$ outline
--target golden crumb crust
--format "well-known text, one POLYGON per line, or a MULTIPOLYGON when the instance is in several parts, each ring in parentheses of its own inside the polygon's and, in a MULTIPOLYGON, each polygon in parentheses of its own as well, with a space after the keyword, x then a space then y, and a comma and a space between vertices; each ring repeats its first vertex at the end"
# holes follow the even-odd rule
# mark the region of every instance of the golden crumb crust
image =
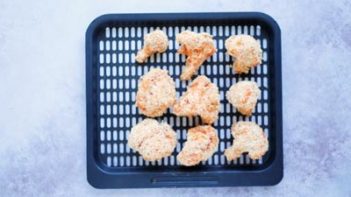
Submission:
POLYGON ((187 139, 181 152, 177 155, 177 159, 181 165, 188 166, 193 166, 198 164, 202 161, 205 161, 211 157, 217 149, 219 141, 216 131, 213 127, 209 126, 199 126, 189 129, 187 135, 187 139))
POLYGON ((157 117, 163 115, 166 111, 168 107, 173 106, 176 100, 176 93, 175 84, 172 78, 168 75, 168 71, 157 68, 154 68, 140 78, 138 86, 138 90, 136 96, 136 105, 141 113, 149 117, 157 117))
POLYGON ((181 80, 189 80, 195 73, 203 63, 207 59, 214 54, 217 50, 214 44, 214 41, 211 35, 207 33, 197 33, 189 31, 184 31, 176 36, 176 41, 180 44, 180 48, 178 49, 178 53, 188 56, 186 59, 186 64, 182 72, 181 77, 180 75, 181 80))
POLYGON ((227 52, 230 56, 234 57, 234 60, 233 67, 236 73, 248 73, 250 69, 262 63, 262 50, 258 41, 256 41, 254 37, 247 35, 234 35, 230 37, 225 41, 225 46, 227 50, 227 52))
POLYGON ((139 152, 144 159, 148 161, 153 161, 158 160, 171 155, 177 143, 176 135, 175 131, 171 127, 171 126, 166 123, 160 123, 153 119, 146 119, 133 127, 128 138, 128 146, 135 151, 139 152))
POLYGON ((198 76, 187 88, 187 90, 180 98, 175 104, 173 109, 173 113, 178 116, 186 116, 190 117, 199 115, 205 124, 212 124, 218 119, 218 115, 220 107, 220 98, 219 94, 218 87, 210 81, 207 77, 203 76, 198 76))
POLYGON ((227 100, 236 108, 237 108, 240 113, 244 115, 249 116, 251 115, 257 103, 257 101, 261 92, 256 82, 250 81, 241 81, 231 86, 229 90, 227 91, 226 96, 227 100))
POLYGON ((230 147, 225 150, 224 154, 229 161, 234 160, 240 157, 242 153, 247 153, 251 159, 258 159, 262 157, 268 150, 269 145, 268 140, 260 126, 253 122, 248 122, 240 121, 233 124, 231 131, 234 138, 233 142, 233 146, 230 147))
POLYGON ((142 49, 138 51, 138 52, 135 58, 138 63, 142 63, 146 61, 146 59, 155 53, 161 53, 167 50, 168 46, 168 38, 166 34, 162 31, 158 29, 149 33, 144 36, 144 45, 142 49))

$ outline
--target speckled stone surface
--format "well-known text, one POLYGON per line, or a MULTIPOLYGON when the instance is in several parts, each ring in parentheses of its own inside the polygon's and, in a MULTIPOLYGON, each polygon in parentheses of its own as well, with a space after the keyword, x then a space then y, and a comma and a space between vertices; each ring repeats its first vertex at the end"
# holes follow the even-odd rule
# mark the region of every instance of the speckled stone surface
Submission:
POLYGON ((0 5, 0 168, 0 196, 126 196, 130 195, 163 196, 206 196, 210 195, 229 196, 351 196, 351 81, 351 11, 351 2, 347 0, 313 1, 307 0, 289 1, 240 1, 220 0, 206 2, 199 0, 190 1, 180 0, 170 2, 158 0, 143 1, 131 0, 118 2, 114 0, 98 1, 67 1, 37 1, 1 0, 0 5), (86 181, 85 146, 85 86, 84 35, 87 26, 96 16, 107 13, 152 12, 204 12, 207 11, 262 11, 275 18, 281 27, 282 35, 284 131, 284 178, 279 185, 272 187, 191 188, 179 189, 97 190, 91 187, 86 181))

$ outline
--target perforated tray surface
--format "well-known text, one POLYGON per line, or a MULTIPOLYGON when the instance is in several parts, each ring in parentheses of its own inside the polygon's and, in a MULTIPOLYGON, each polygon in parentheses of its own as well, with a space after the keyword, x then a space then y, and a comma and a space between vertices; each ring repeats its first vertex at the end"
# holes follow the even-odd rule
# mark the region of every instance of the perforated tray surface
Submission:
POLYGON ((88 180, 93 187, 104 188, 147 187, 183 187, 208 186, 263 185, 277 184, 281 180, 283 171, 282 148, 281 78, 280 30, 273 19, 262 13, 190 13, 188 14, 128 14, 104 15, 94 20, 87 29, 86 40, 87 128, 87 166, 88 180), (180 81, 179 77, 185 63, 185 57, 176 53, 178 45, 175 41, 175 35, 185 30, 210 33, 214 38, 218 51, 200 67, 198 74, 205 75, 219 87, 221 102, 219 120, 213 125, 217 130, 220 141, 218 150, 209 160, 191 168, 181 167, 176 160, 176 156, 186 139, 187 129, 202 123, 199 117, 189 118, 175 116, 169 111, 157 120, 169 123, 177 133, 178 143, 175 150, 171 156, 155 162, 144 161, 140 155, 129 148, 127 144, 128 135, 132 126, 144 119, 135 106, 135 99, 139 77, 146 73, 153 67, 167 69, 176 83, 177 96, 182 95, 191 81, 180 81), (241 120, 253 121, 260 125, 269 139, 269 150, 264 157, 258 160, 251 160, 246 154, 234 161, 228 163, 223 154, 224 150, 233 144, 230 128, 233 123, 241 120), (249 34, 259 40, 263 51, 263 62, 246 75, 236 75, 231 67, 233 60, 225 51, 224 42, 230 35, 249 34), (225 98, 225 94, 231 85, 241 80, 251 80, 257 82, 262 92, 259 99, 253 115, 249 117, 242 116, 231 106, 225 98), (135 54, 142 47, 144 35, 157 28, 162 29, 169 36, 169 48, 165 53, 154 55, 145 64, 141 65, 135 62, 135 54))

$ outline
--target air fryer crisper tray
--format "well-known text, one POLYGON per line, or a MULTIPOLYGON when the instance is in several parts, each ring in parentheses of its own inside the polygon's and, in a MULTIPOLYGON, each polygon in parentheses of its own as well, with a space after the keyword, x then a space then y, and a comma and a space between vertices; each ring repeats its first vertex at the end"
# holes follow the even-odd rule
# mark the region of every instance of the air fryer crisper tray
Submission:
POLYGON ((247 185, 274 185, 283 178, 282 125, 281 75, 281 50, 280 31, 278 26, 272 18, 262 13, 180 13, 178 14, 114 14, 101 16, 91 23, 86 34, 86 82, 87 104, 87 174, 89 183, 93 186, 99 188, 178 187, 232 186, 247 185), (175 41, 175 35, 184 30, 191 30, 197 32, 206 32, 213 35, 218 51, 202 65, 198 73, 206 76, 219 87, 221 99, 221 108, 218 121, 214 125, 220 139, 218 150, 209 160, 195 167, 181 167, 176 160, 176 155, 181 149, 186 137, 187 129, 202 122, 198 117, 194 118, 176 117, 169 112, 158 119, 169 123, 178 134, 178 143, 176 149, 171 156, 156 162, 145 162, 139 154, 131 150, 127 144, 128 135, 132 126, 145 118, 136 108, 135 101, 138 79, 152 67, 167 69, 176 83, 177 96, 182 95, 190 81, 180 81, 179 77, 185 63, 185 57, 176 53, 178 45, 175 41), (232 145, 233 139, 230 132, 232 123, 240 120, 247 120, 256 122, 262 127, 269 139, 269 150, 264 157, 258 160, 250 160, 246 154, 236 161, 228 162, 223 154, 224 149, 232 145), (233 59, 227 55, 224 46, 225 39, 234 34, 249 34, 259 40, 263 51, 263 62, 246 75, 236 75, 231 67, 233 59), (252 117, 245 117, 239 114, 228 102, 225 98, 225 93, 233 83, 246 79, 256 81, 262 92, 252 117), (150 58, 146 64, 140 65, 135 62, 135 53, 142 47, 144 34, 159 27, 169 35, 169 49, 164 53, 155 55, 150 58))

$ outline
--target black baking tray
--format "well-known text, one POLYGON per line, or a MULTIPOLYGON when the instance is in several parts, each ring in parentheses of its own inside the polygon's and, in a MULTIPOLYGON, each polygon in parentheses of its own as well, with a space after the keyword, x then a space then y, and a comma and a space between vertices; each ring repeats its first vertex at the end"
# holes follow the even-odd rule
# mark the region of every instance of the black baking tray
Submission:
POLYGON ((283 176, 282 119, 281 42, 279 25, 269 15, 253 12, 245 13, 178 13, 156 14, 110 14, 101 16, 95 19, 89 26, 86 33, 86 83, 87 129, 87 179, 92 186, 98 188, 144 188, 167 187, 203 187, 226 186, 254 186, 273 185, 279 183, 283 176), (163 117, 157 118, 171 124, 178 135, 178 145, 171 157, 155 162, 147 162, 142 160, 139 154, 128 148, 127 141, 129 130, 135 124, 145 118, 136 109, 134 104, 137 87, 137 80, 152 67, 160 67, 167 70, 176 82, 177 92, 182 95, 190 81, 183 82, 178 79, 184 63, 184 57, 176 54, 175 34, 186 29, 199 32, 204 31, 213 35, 218 49, 217 53, 203 64, 199 73, 207 76, 213 82, 219 86, 221 97, 221 106, 220 118, 214 125, 218 132, 220 143, 218 150, 213 157, 197 166, 193 167, 183 167, 178 164, 175 158, 186 139, 186 129, 201 123, 198 117, 192 118, 185 118, 175 117, 169 110, 163 117), (269 139, 269 150, 265 156, 259 160, 250 160, 246 154, 236 161, 227 162, 223 155, 224 149, 232 144, 232 137, 230 133, 230 127, 232 123, 241 120, 255 121, 263 128, 269 139), (260 41, 263 51, 263 63, 245 75, 236 75, 230 66, 233 60, 225 53, 224 40, 232 34, 250 34, 260 41), (259 85, 262 93, 252 117, 241 116, 224 98, 225 92, 234 82, 245 80, 255 80, 259 85), (152 56, 150 60, 142 66, 134 62, 134 55, 142 45, 143 35, 156 28, 160 28, 166 32, 171 40, 169 48, 165 53, 152 56))

